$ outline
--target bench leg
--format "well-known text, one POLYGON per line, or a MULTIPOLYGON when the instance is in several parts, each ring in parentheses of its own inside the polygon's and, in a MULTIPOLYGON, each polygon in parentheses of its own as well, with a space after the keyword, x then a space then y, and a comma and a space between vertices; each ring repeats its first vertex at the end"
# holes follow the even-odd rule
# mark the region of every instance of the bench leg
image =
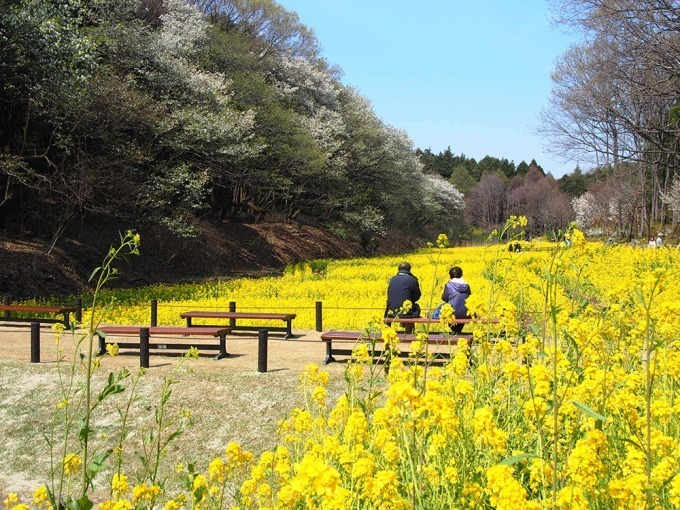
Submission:
POLYGON ((212 359, 217 360, 232 356, 226 351, 226 335, 220 335, 219 339, 220 343, 220 346, 219 353, 212 359))
POLYGON ((103 336, 99 333, 96 335, 98 336, 98 340, 99 350, 97 354, 98 356, 102 356, 106 354, 106 342, 104 336, 103 336))
POLYGON ((186 321, 186 325, 187 327, 191 327, 192 325, 192 319, 191 317, 187 317, 186 321))
POLYGON ((70 316, 70 312, 64 312, 64 316, 63 323, 66 329, 71 329, 71 326, 69 318, 70 316))
POLYGON ((332 343, 331 341, 327 341, 326 344, 326 357, 323 363, 325 365, 336 361, 332 354, 333 354, 332 343))
POLYGON ((288 339, 293 338, 291 320, 289 320, 287 321, 286 332, 284 339, 288 339))

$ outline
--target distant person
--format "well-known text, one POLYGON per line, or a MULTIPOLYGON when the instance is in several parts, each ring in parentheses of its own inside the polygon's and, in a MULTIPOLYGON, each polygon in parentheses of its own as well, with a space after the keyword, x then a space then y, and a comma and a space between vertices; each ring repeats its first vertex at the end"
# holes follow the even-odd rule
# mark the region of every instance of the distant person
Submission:
POLYGON ((655 248, 656 246, 655 240, 654 237, 650 237, 648 244, 648 247, 651 248, 655 248))
POLYGON ((661 233, 660 232, 657 236, 655 243, 657 248, 658 248, 662 247, 663 243, 663 234, 661 233))
MULTIPOLYGON (((385 313, 385 317, 420 317, 421 309, 417 302, 421 296, 421 291, 418 279, 411 272, 411 265, 407 262, 402 262, 398 267, 398 273, 390 279, 387 292, 387 301, 385 313), (405 301, 410 301, 412 305, 410 310, 406 311, 402 309, 405 301)), ((413 331, 413 324, 407 324, 405 329, 408 334, 413 331)))
MULTIPOLYGON (((469 318, 466 302, 467 298, 471 295, 471 289, 469 285, 463 278, 463 272, 460 267, 456 266, 449 270, 450 279, 445 285, 442 296, 442 301, 449 303, 453 308, 456 319, 462 319, 469 318)), ((452 333, 459 334, 465 325, 463 323, 451 325, 452 333)))

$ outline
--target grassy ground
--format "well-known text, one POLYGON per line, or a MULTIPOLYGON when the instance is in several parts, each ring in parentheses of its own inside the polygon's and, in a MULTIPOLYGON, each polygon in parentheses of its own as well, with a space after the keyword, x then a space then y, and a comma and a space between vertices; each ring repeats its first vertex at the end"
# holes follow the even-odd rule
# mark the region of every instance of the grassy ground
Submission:
MULTIPOLYGON (((303 335, 294 341, 271 337, 269 344, 267 373, 257 373, 257 337, 243 336, 228 341, 227 348, 233 357, 217 361, 205 357, 187 361, 181 368, 169 402, 169 416, 175 416, 185 409, 189 409, 194 422, 181 437, 172 442, 163 465, 167 473, 179 462, 193 461, 200 471, 233 440, 256 454, 275 445, 276 423, 303 402, 297 390, 299 373, 310 363, 322 364, 325 352, 316 332, 297 332, 303 335)), ((28 495, 47 480, 50 463, 46 438, 52 429, 55 406, 60 401, 59 376, 54 337, 48 329, 41 329, 41 364, 30 363, 30 334, 29 329, 0 327, 0 459, 0 496, 4 498, 8 491, 28 495)), ((126 440, 125 469, 132 479, 141 466, 133 453, 141 451, 143 431, 152 426, 164 380, 178 364, 179 357, 152 355, 150 367, 140 381, 126 440)), ((94 424, 96 435, 104 434, 110 437, 98 446, 114 444, 110 438, 119 434, 118 409, 124 407, 129 394, 125 392, 110 399, 96 412, 94 424)), ((101 387, 109 373, 126 367, 133 375, 138 372, 139 358, 135 355, 104 357, 94 379, 95 387, 101 387)), ((342 393, 344 364, 335 363, 322 368, 330 372, 329 401, 333 401, 342 393)), ((65 351, 69 341, 67 336, 61 341, 65 351)))

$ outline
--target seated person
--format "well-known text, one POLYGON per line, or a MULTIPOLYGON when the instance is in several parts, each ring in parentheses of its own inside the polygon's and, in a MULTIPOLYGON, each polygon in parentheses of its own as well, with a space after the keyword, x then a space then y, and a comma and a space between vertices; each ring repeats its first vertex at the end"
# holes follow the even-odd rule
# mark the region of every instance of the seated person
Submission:
MULTIPOLYGON (((387 292, 387 301, 385 313, 385 317, 420 317, 420 307, 417 303, 421 296, 421 292, 418 279, 411 272, 411 265, 407 262, 402 262, 398 267, 398 273, 390 279, 387 292), (407 311, 402 308, 405 301, 410 301, 412 305, 411 309, 407 311)), ((407 324, 405 329, 408 334, 413 331, 413 324, 407 324)))
MULTIPOLYGON (((468 283, 462 278, 463 272, 461 268, 457 266, 450 269, 449 273, 450 279, 445 285, 442 296, 442 301, 449 303, 453 308, 456 319, 470 318, 467 311, 466 300, 471 294, 471 289, 468 283)), ((451 327, 453 334, 459 334, 462 330, 465 324, 453 324, 451 327)))

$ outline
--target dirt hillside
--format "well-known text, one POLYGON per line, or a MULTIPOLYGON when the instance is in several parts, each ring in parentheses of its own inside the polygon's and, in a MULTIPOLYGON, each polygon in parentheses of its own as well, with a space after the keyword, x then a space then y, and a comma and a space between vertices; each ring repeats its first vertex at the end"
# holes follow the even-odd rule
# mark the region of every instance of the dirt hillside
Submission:
MULTIPOLYGON (((132 258, 121 266, 121 275, 115 286, 132 287, 151 284, 184 281, 198 281, 213 278, 276 273, 289 264, 321 258, 339 258, 372 254, 406 252, 423 245, 424 240, 392 234, 375 240, 369 253, 350 234, 346 240, 336 237, 319 227, 289 222, 239 223, 206 223, 200 225, 201 234, 194 238, 181 239, 158 227, 139 230, 142 238, 141 256, 132 258)), ((28 235, 10 237, 0 231, 0 295, 9 294, 14 299, 73 295, 88 291, 88 279, 94 268, 98 266, 109 247, 117 242, 120 233, 130 227, 110 224, 106 218, 71 227, 50 250, 50 242, 28 235)))

